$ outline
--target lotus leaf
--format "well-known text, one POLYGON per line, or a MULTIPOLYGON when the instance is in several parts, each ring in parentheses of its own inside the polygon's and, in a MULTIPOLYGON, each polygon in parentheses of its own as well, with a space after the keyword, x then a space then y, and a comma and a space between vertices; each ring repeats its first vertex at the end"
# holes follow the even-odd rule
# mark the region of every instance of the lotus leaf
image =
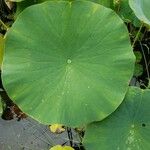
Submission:
POLYGON ((129 4, 131 8, 134 12, 137 17, 143 22, 149 25, 150 25, 150 10, 149 12, 150 8, 150 0, 129 0, 129 4))
POLYGON ((107 118, 100 122, 94 123, 88 126, 86 132, 84 142, 86 149, 87 150, 100 150, 98 149, 105 150, 149 150, 150 148, 150 143, 149 145, 150 137, 150 113, 149 109, 150 103, 150 90, 143 90, 138 88, 132 87, 131 87, 128 92, 125 98, 125 99, 119 108, 107 118))
POLYGON ((50 1, 29 7, 21 13, 7 34, 2 71, 2 78, 4 86, 9 95, 20 107, 26 113, 40 121, 47 124, 61 124, 71 126, 78 126, 97 120, 101 120, 110 114, 119 106, 123 99, 128 88, 128 85, 134 69, 134 64, 135 58, 130 43, 127 30, 122 20, 118 17, 114 11, 96 3, 85 1, 79 1, 69 2, 63 1, 55 2, 50 1))
POLYGON ((88 1, 93 1, 94 2, 102 5, 109 8, 113 8, 113 0, 90 0, 88 1))
POLYGON ((141 24, 140 20, 137 18, 132 10, 129 5, 129 0, 123 0, 119 1, 115 1, 114 3, 115 7, 114 5, 115 8, 114 8, 117 13, 124 21, 128 23, 128 22, 132 22, 134 26, 139 27, 141 24))

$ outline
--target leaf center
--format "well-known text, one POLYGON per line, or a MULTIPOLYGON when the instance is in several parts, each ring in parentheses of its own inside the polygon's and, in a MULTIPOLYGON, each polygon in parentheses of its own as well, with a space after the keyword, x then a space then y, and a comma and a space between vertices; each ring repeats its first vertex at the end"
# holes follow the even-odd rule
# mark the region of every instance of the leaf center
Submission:
POLYGON ((71 59, 68 59, 67 62, 69 64, 71 64, 72 60, 71 62, 71 59))

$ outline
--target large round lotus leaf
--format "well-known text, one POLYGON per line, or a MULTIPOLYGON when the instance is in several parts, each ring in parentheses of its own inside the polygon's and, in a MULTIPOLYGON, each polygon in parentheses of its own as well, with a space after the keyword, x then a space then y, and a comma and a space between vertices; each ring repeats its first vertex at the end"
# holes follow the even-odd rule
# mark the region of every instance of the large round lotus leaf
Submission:
POLYGON ((130 44, 126 27, 120 18, 111 10, 95 3, 84 1, 77 1, 73 2, 47 2, 30 7, 23 11, 7 34, 2 75, 4 85, 10 97, 20 106, 23 111, 42 122, 47 124, 52 123, 71 125, 79 125, 104 118, 114 111, 122 101, 128 88, 128 84, 133 73, 134 57, 130 44))
POLYGON ((150 90, 143 90, 136 88, 131 87, 133 88, 130 88, 126 96, 124 101, 118 109, 107 118, 104 120, 100 122, 91 124, 87 128, 85 136, 84 143, 86 150, 149 150, 150 148, 150 112, 149 108, 150 104, 150 90))
POLYGON ((129 3, 131 8, 134 12, 137 17, 143 22, 149 25, 150 25, 150 0, 129 0, 129 3))

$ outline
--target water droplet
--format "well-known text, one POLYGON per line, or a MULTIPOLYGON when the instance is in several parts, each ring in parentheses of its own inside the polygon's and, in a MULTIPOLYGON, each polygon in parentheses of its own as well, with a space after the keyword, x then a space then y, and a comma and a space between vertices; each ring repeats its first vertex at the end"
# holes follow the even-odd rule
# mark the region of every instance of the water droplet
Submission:
POLYGON ((130 130, 129 132, 129 136, 127 137, 126 144, 129 145, 134 143, 135 141, 134 133, 135 135, 134 130, 130 130))
POLYGON ((128 144, 130 144, 134 142, 134 137, 133 136, 129 136, 128 139, 128 144))
POLYGON ((72 60, 71 62, 71 59, 68 59, 67 62, 69 64, 71 64, 72 60))
POLYGON ((91 86, 88 86, 88 90, 90 87, 91 86))
POLYGON ((134 128, 135 127, 133 123, 131 126, 131 128, 134 128))
POLYGON ((120 150, 120 147, 117 147, 117 150, 120 150))
POLYGON ((131 130, 129 131, 130 135, 134 135, 134 130, 131 130))

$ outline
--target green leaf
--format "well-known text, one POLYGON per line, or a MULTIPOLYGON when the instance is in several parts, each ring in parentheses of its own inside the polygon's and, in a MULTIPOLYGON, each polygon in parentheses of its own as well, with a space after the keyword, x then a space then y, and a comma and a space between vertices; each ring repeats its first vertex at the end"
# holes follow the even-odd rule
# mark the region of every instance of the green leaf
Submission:
POLYGON ((139 63, 141 61, 142 57, 142 55, 140 51, 135 51, 134 53, 136 57, 136 63, 139 63))
POLYGON ((22 110, 31 116, 40 121, 47 124, 61 124, 71 126, 78 126, 97 120, 103 119, 114 111, 122 101, 127 90, 130 79, 133 73, 135 60, 130 43, 127 30, 122 20, 117 16, 115 12, 110 9, 94 3, 86 1, 62 2, 46 2, 39 5, 35 5, 24 10, 17 19, 8 33, 6 39, 5 51, 2 72, 2 77, 4 86, 12 100, 20 106, 22 110))
POLYGON ((27 0, 17 3, 17 8, 15 16, 16 17, 26 8, 32 5, 37 4, 38 4, 38 0, 27 0))
POLYGON ((150 149, 150 143, 149 145, 150 137, 150 113, 149 109, 150 103, 150 90, 143 90, 138 88, 132 87, 131 87, 128 92, 125 98, 125 99, 118 109, 107 118, 104 120, 100 122, 94 123, 88 126, 85 135, 84 144, 86 148, 86 150, 92 150, 90 149, 96 150, 100 149, 105 150, 146 150, 150 149))
POLYGON ((109 8, 113 8, 113 0, 88 0, 96 3, 97 3, 109 8))
POLYGON ((116 11, 121 18, 126 22, 131 22, 137 27, 141 26, 140 25, 140 22, 137 17, 136 17, 134 13, 130 7, 129 4, 129 0, 121 0, 118 2, 119 1, 115 2, 116 10, 116 11))
POLYGON ((138 76, 142 75, 143 71, 143 66, 139 64, 135 64, 134 75, 134 76, 138 76))
POLYGON ((137 17, 143 22, 149 25, 150 25, 150 0, 129 0, 129 4, 131 8, 134 12, 137 17))

